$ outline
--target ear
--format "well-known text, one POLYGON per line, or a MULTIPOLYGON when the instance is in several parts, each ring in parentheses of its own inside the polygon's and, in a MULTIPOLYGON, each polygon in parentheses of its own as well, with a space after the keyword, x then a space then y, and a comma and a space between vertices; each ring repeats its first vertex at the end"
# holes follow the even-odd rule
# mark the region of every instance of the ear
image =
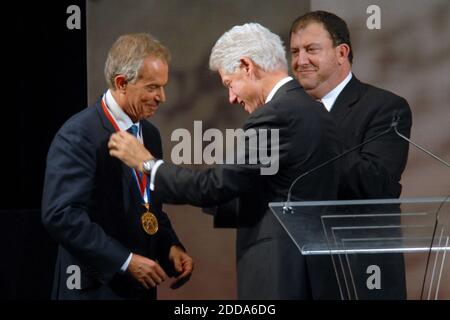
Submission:
POLYGON ((336 47, 336 48, 337 57, 339 64, 343 64, 344 62, 348 61, 348 57, 350 53, 350 47, 346 44, 341 44, 336 47))
POLYGON ((124 93, 126 89, 127 85, 127 81, 124 75, 117 75, 114 79, 114 83, 116 90, 117 90, 122 93, 124 93))
POLYGON ((244 70, 247 74, 248 73, 254 68, 254 64, 252 60, 247 57, 241 57, 240 60, 240 68, 244 70))
POLYGON ((240 69, 244 71, 249 77, 252 77, 256 75, 257 71, 257 66, 250 58, 246 57, 241 57, 240 60, 240 69))

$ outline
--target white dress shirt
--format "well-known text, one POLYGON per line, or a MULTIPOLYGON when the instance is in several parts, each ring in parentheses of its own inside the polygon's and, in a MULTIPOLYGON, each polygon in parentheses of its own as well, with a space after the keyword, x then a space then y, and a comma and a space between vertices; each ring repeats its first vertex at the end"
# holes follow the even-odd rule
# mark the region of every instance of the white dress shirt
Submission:
POLYGON ((265 103, 268 103, 273 97, 280 87, 291 80, 293 80, 293 78, 289 76, 288 76, 277 82, 277 83, 272 89, 267 97, 265 101, 265 103))
POLYGON ((343 81, 321 99, 320 100, 328 111, 332 111, 331 110, 337 98, 341 92, 351 79, 352 78, 352 74, 350 71, 349 73, 343 81))

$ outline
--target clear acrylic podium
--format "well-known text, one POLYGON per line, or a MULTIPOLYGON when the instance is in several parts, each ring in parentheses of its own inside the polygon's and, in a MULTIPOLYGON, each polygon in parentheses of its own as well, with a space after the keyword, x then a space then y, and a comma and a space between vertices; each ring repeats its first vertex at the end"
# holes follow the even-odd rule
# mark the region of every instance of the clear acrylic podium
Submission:
POLYGON ((308 260, 319 259, 320 266, 313 268, 319 280, 335 282, 336 292, 335 299, 383 299, 387 297, 395 299, 450 299, 450 264, 449 260, 450 248, 450 197, 438 197, 434 198, 412 198, 371 200, 269 203, 272 211, 298 248, 300 253, 308 260), (396 290, 405 293, 396 295, 396 290), (407 286, 400 290, 396 286, 407 286))

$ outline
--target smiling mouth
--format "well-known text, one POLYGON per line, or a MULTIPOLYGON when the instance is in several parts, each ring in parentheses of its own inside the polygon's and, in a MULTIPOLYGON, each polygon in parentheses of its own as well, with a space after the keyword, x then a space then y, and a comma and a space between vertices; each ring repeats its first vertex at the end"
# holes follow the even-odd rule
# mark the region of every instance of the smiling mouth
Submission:
POLYGON ((157 111, 158 107, 159 106, 155 106, 154 105, 147 107, 145 112, 152 115, 157 111))
POLYGON ((299 70, 298 72, 302 74, 307 73, 312 73, 317 71, 312 69, 308 69, 306 70, 299 70))

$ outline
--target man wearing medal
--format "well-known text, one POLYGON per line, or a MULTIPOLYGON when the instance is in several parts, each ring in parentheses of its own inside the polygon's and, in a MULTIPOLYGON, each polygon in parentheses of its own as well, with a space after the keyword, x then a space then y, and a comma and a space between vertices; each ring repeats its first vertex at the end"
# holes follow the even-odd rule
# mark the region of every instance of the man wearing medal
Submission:
POLYGON ((42 207, 42 221, 49 233, 59 244, 53 291, 53 299, 130 299, 147 300, 156 298, 156 287, 170 276, 175 277, 171 287, 176 288, 184 284, 189 279, 193 269, 193 260, 187 255, 158 199, 153 197, 148 176, 129 168, 109 155, 107 142, 113 132, 127 131, 134 135, 145 147, 160 158, 163 153, 158 129, 145 119, 151 117, 165 98, 164 88, 168 80, 169 51, 156 40, 147 34, 131 34, 120 37, 110 49, 105 66, 105 75, 109 89, 95 106, 85 109, 68 120, 57 133, 48 152, 42 207), (76 281, 71 270, 79 272, 80 281, 76 281))

